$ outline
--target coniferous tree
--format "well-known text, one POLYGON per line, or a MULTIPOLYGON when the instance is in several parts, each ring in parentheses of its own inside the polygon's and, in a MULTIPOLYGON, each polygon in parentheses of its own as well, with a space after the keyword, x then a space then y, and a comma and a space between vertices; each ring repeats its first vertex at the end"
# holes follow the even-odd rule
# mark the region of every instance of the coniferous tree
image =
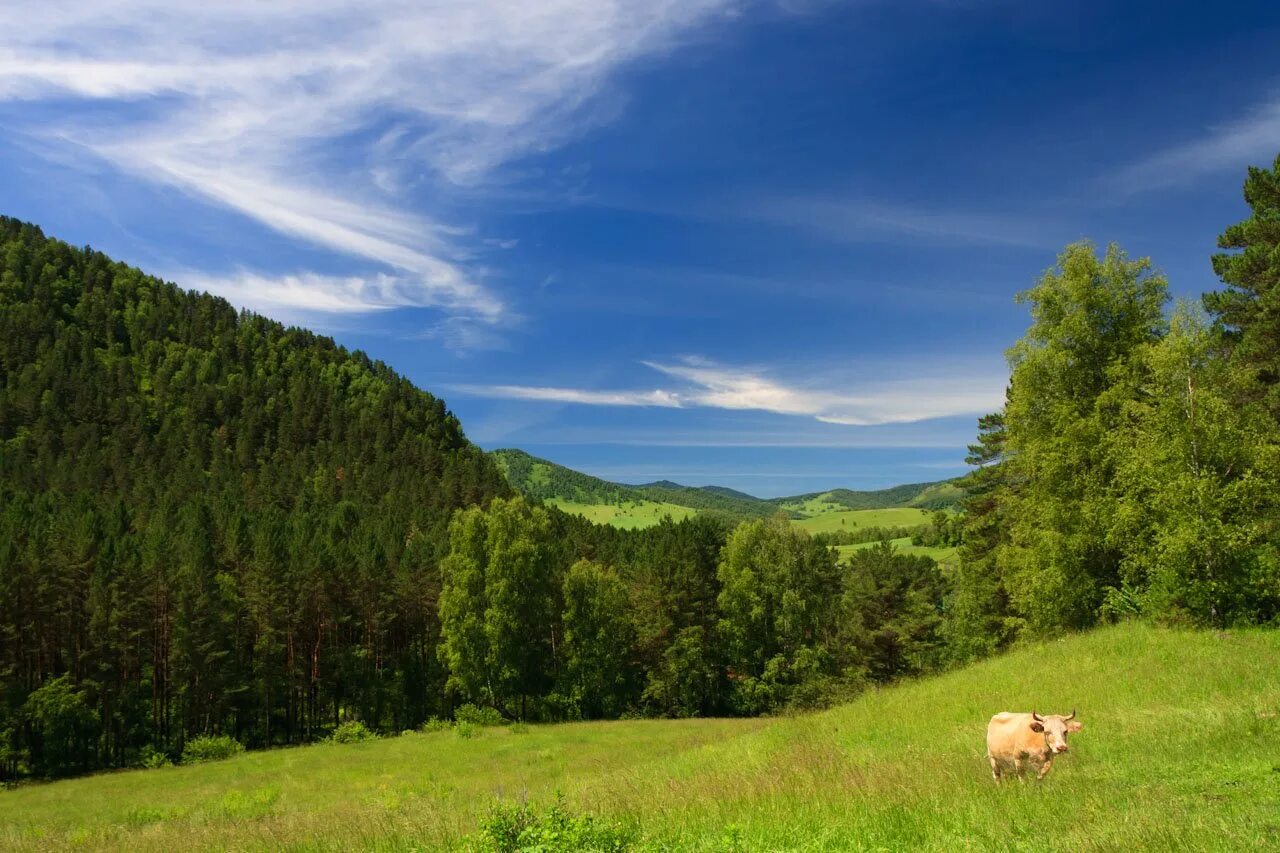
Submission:
POLYGON ((1263 399, 1274 416, 1280 418, 1280 155, 1270 169, 1250 167, 1244 186, 1244 197, 1251 210, 1250 217, 1227 228, 1218 239, 1219 248, 1238 251, 1216 254, 1211 258, 1214 270, 1226 286, 1225 290, 1204 294, 1204 305, 1217 320, 1234 360, 1248 370, 1251 381, 1245 391, 1263 399))

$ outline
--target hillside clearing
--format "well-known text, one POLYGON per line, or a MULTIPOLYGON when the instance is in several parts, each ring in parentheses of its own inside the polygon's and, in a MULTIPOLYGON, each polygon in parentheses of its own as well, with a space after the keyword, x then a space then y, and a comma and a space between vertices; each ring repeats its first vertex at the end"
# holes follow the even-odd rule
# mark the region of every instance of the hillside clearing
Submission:
MULTIPOLYGON (((955 565, 958 558, 958 548, 953 546, 940 546, 914 545, 910 537, 897 538, 888 541, 901 553, 913 555, 922 555, 931 557, 943 567, 955 565)), ((866 542, 847 545, 834 546, 839 556, 840 561, 844 562, 856 550, 872 547, 880 543, 874 542, 866 542)))
POLYGON ((581 516, 596 524, 605 524, 624 529, 640 529, 655 525, 668 516, 674 521, 679 521, 697 514, 697 510, 679 505, 642 500, 636 501, 623 501, 616 504, 590 504, 552 498, 545 501, 548 505, 554 506, 567 513, 581 516))
POLYGON ((827 713, 772 720, 629 721, 483 730, 470 740, 445 731, 344 746, 328 745, 253 753, 216 764, 119 773, 20 788, 0 794, 0 845, 17 849, 128 847, 147 850, 371 847, 392 850, 457 846, 497 798, 545 804, 561 791, 569 807, 636 825, 643 847, 658 849, 991 849, 1075 850, 1150 849, 1264 849, 1280 844, 1280 631, 1194 632, 1125 625, 1037 645, 942 676, 873 692, 827 713), (1085 726, 1044 783, 995 787, 982 754, 986 719, 999 710, 1068 711, 1076 707, 1085 726))
POLYGON ((792 508, 804 513, 808 517, 792 521, 795 526, 812 534, 821 532, 850 531, 868 527, 891 527, 924 525, 929 522, 930 513, 923 510, 905 507, 867 510, 849 510, 817 500, 812 500, 792 508))

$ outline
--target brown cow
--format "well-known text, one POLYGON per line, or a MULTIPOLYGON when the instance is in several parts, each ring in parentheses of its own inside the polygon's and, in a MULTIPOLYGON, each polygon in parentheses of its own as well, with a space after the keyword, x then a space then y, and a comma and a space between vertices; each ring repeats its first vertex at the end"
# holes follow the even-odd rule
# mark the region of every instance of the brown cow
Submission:
POLYGON ((1003 773, 1011 769, 1021 782, 1028 764, 1037 769, 1037 779, 1042 779, 1050 771, 1054 756, 1068 752, 1067 733, 1080 731, 1084 726, 1075 720, 1076 713, 1074 709, 1071 714, 1066 716, 1003 712, 991 717, 987 733, 987 752, 994 780, 1000 783, 1003 773))

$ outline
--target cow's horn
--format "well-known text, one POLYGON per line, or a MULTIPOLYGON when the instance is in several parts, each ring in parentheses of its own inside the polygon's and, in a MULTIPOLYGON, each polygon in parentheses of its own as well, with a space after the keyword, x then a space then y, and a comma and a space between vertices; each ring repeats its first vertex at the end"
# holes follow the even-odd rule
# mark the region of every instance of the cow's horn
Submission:
POLYGON ((1043 722, 1043 718, 1037 713, 1033 709, 1032 715, 1034 720, 1038 722, 1043 722))
POLYGON ((1075 718, 1076 714, 1076 710, 1077 709, 1073 708, 1072 714, 1065 718, 1065 721, 1069 721, 1075 718))

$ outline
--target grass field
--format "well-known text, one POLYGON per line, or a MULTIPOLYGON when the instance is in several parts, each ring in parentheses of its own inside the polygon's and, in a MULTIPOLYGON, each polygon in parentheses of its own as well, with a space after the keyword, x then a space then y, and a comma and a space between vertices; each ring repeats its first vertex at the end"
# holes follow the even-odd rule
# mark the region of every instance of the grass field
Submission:
POLYGON ((580 515, 596 524, 606 524, 625 529, 637 529, 657 525, 666 515, 677 521, 697 514, 697 510, 673 504, 648 501, 627 501, 620 505, 606 504, 585 504, 559 499, 545 501, 568 513, 580 515))
POLYGON ((462 847, 484 813, 499 799, 545 805, 560 791, 568 807, 633 827, 641 849, 718 850, 1255 850, 1280 848, 1280 631, 1189 632, 1127 625, 1037 645, 946 675, 865 694, 852 703, 821 714, 771 720, 632 721, 486 730, 468 740, 446 731, 343 746, 319 746, 248 754, 221 763, 111 774, 0 792, 0 846, 7 849, 120 848, 135 850, 243 849, 426 849, 462 847), (1084 726, 1044 783, 993 785, 983 754, 985 723, 994 711, 1035 709, 1065 713, 1076 706, 1084 726))
POLYGON ((829 532, 841 530, 853 530, 866 527, 913 526, 928 523, 930 512, 913 508, 896 508, 869 510, 848 510, 818 501, 806 501, 804 507, 813 504, 827 509, 796 508, 811 516, 791 522, 796 526, 810 533, 829 532))
MULTIPOLYGON (((958 561, 957 548, 950 546, 932 546, 914 545, 909 537, 889 540, 899 552, 916 555, 925 555, 933 558, 941 566, 945 567, 954 565, 958 561)), ((870 542, 835 546, 842 563, 854 550, 869 548, 879 543, 870 542)))

